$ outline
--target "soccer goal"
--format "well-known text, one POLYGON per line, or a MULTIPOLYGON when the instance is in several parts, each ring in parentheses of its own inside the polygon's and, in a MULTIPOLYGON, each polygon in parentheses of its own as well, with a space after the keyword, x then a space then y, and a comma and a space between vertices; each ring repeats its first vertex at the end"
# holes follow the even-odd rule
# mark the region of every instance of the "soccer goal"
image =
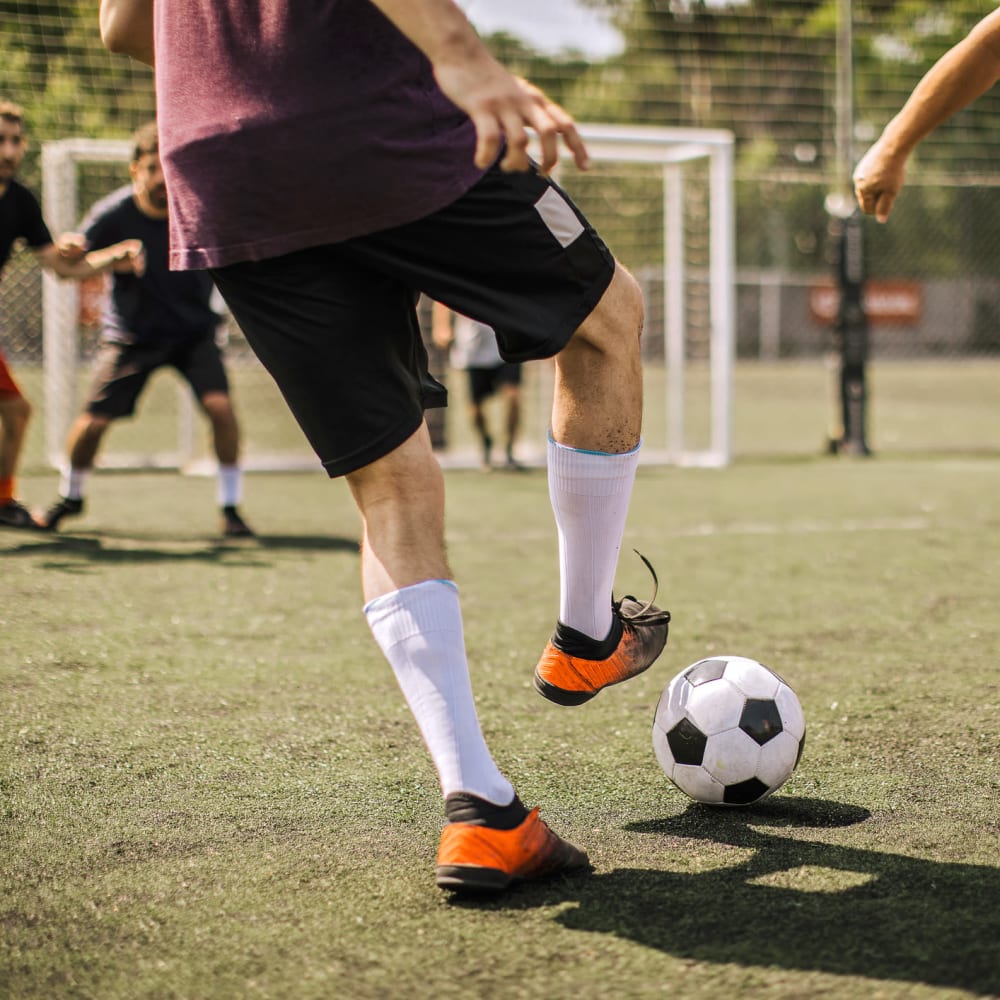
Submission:
MULTIPOLYGON (((734 241, 733 136, 727 131, 587 124, 579 127, 591 157, 591 169, 581 173, 564 152, 556 177, 644 288, 647 315, 643 346, 645 375, 644 462, 723 467, 731 457, 732 371, 734 348, 734 241)), ((46 453, 54 467, 62 464, 65 438, 85 388, 98 332, 92 298, 101 290, 46 276, 43 280, 44 413, 46 453)), ((212 466, 207 438, 186 387, 167 372, 155 377, 142 403, 142 419, 115 429, 101 458, 101 467, 207 470, 212 466)), ((220 327, 244 440, 244 466, 249 469, 317 469, 317 463, 268 374, 257 361, 234 322, 227 318, 220 327)), ((44 214, 55 232, 73 230, 92 202, 128 181, 129 141, 66 139, 43 144, 44 214)), ((435 430, 443 465, 476 465, 479 454, 467 420, 464 373, 447 369, 447 356, 429 346, 433 370, 448 385, 451 404, 435 430)), ((516 452, 525 464, 543 463, 553 383, 552 362, 533 362, 524 366, 522 425, 516 452)))

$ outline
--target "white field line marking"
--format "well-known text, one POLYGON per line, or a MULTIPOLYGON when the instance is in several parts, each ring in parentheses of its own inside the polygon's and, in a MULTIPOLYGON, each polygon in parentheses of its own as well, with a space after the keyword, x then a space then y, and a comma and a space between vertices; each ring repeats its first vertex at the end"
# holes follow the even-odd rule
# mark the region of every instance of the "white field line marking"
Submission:
MULTIPOLYGON (((783 522, 736 522, 725 524, 707 523, 656 533, 656 538, 689 538, 723 536, 835 534, 847 534, 867 532, 916 532, 930 529, 935 524, 930 518, 922 516, 895 518, 847 519, 838 521, 806 520, 783 522)), ((556 535, 554 525, 550 532, 520 531, 513 537, 519 542, 555 541, 556 535)), ((447 533, 449 541, 469 541, 483 538, 478 532, 449 531, 447 533)), ((629 542, 653 537, 640 529, 627 532, 623 547, 623 554, 629 542)))
POLYGON ((926 516, 899 518, 846 519, 839 521, 807 520, 784 522, 737 522, 722 525, 706 523, 671 533, 676 537, 693 537, 723 535, 797 535, 825 533, 896 532, 924 531, 932 527, 933 522, 926 516))

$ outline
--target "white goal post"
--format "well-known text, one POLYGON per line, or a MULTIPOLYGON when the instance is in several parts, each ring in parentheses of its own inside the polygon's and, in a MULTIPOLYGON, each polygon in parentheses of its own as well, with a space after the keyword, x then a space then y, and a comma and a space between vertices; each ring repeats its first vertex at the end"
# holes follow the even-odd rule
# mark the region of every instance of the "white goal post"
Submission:
MULTIPOLYGON (((595 124, 577 126, 590 154, 593 170, 581 175, 563 149, 557 177, 623 262, 636 274, 647 293, 647 326, 643 354, 648 355, 643 462, 722 467, 731 460, 732 374, 735 346, 735 223, 732 133, 722 130, 595 124), (639 230, 650 232, 644 245, 635 235, 639 230)), ((80 390, 88 363, 80 348, 79 293, 76 283, 60 281, 46 273, 43 282, 44 413, 46 453, 54 468, 63 464, 65 436, 78 411, 80 390)), ((44 143, 42 153, 44 214, 54 233, 72 230, 94 199, 127 181, 130 141, 73 138, 44 143), (82 175, 99 168, 111 176, 100 184, 82 182, 82 175)), ((182 385, 176 392, 175 433, 170 441, 148 443, 102 454, 101 467, 170 467, 205 472, 207 457, 196 445, 197 423, 190 394, 182 385)), ((249 469, 317 468, 317 462, 295 430, 289 435, 290 445, 275 444, 270 433, 254 434, 253 414, 236 399, 244 430, 244 466, 249 469)), ((526 389, 535 401, 523 426, 523 456, 529 464, 542 462, 552 379, 550 364, 526 365, 526 389)), ((447 420, 457 430, 441 458, 446 465, 475 465, 478 450, 461 440, 466 419, 449 379, 453 400, 447 420)), ((252 380, 255 404, 269 379, 240 338, 229 360, 231 376, 252 380)))
MULTIPOLYGON (((662 266, 664 355, 666 370, 666 442, 645 442, 643 461, 715 467, 725 466, 731 461, 732 373, 735 354, 735 246, 734 135, 726 130, 597 124, 585 124, 578 127, 593 161, 654 164, 662 170, 663 262, 662 266), (709 319, 708 349, 709 387, 708 439, 699 447, 691 447, 687 433, 685 372, 688 364, 686 291, 690 280, 685 231, 685 165, 697 162, 707 163, 707 202, 709 219, 704 237, 708 242, 707 274, 709 319)), ((563 147, 559 153, 565 161, 573 155, 563 147)))

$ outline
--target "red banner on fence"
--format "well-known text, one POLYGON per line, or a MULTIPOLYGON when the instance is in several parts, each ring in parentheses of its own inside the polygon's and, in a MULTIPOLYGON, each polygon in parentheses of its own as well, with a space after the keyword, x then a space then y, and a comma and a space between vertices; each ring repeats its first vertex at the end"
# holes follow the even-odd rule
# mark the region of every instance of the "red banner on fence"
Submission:
MULTIPOLYGON (((866 314, 870 322, 876 324, 915 325, 920 321, 923 311, 923 285, 917 282, 897 280, 872 280, 865 284, 864 305, 866 314)), ((809 293, 809 307, 812 318, 823 325, 831 325, 836 318, 840 299, 840 290, 832 283, 824 283, 811 286, 809 293)))

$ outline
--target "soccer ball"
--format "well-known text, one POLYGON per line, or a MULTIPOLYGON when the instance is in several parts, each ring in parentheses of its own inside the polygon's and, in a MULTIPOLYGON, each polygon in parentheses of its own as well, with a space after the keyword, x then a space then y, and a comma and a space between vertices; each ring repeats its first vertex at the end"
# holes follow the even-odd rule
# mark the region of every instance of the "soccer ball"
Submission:
POLYGON ((676 675, 661 695, 655 714, 651 737, 657 760, 671 781, 690 797, 700 802, 727 805, 747 805, 764 799, 785 783, 799 762, 805 740, 805 719, 798 699, 791 687, 765 665, 747 657, 726 655, 700 660, 676 675))

